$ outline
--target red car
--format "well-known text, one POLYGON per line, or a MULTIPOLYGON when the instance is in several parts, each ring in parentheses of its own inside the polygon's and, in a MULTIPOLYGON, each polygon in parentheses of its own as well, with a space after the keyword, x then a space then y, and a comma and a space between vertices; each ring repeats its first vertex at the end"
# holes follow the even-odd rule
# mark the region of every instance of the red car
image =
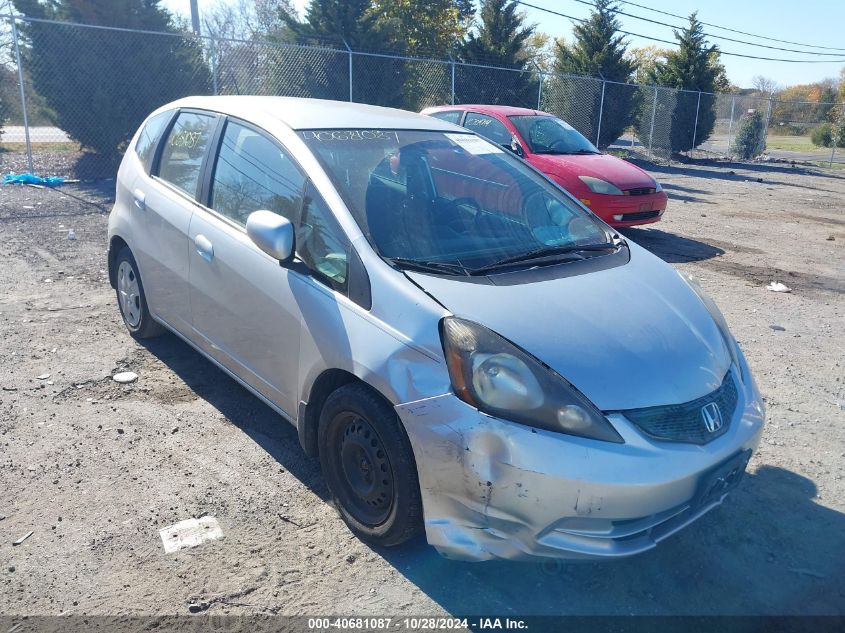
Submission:
POLYGON ((615 156, 602 153, 580 133, 564 121, 547 113, 525 108, 489 105, 432 106, 421 113, 460 125, 494 142, 512 150, 572 194, 611 226, 630 226, 658 222, 666 209, 668 197, 658 182, 644 170, 615 156))

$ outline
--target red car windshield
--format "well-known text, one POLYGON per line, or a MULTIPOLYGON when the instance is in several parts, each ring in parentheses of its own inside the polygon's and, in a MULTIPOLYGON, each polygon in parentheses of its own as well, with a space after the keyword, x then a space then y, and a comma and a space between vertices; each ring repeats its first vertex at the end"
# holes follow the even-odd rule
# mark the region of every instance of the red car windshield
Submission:
POLYGON ((508 117, 528 145, 531 152, 537 154, 595 154, 600 153, 598 149, 576 130, 564 121, 552 116, 520 115, 508 117))

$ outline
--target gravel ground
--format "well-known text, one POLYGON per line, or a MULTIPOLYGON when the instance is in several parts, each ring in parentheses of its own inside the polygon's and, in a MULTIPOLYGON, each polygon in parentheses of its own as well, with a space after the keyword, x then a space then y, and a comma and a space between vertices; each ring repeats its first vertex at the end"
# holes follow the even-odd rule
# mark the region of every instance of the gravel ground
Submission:
POLYGON ((608 564, 450 563, 421 541, 390 551, 370 549, 352 536, 328 502, 317 463, 303 456, 293 429, 182 342, 170 334, 140 346, 123 329, 105 271, 106 223, 114 182, 65 186, 60 191, 0 186, 0 538, 0 614, 187 614, 191 608, 214 614, 842 614, 845 609, 845 427, 845 354, 844 177, 831 172, 774 165, 652 167, 672 198, 666 219, 653 228, 627 231, 629 237, 699 279, 718 302, 744 348, 768 404, 769 422, 747 478, 723 506, 645 555, 608 564), (206 513, 219 519, 225 538, 173 554, 165 554, 158 533, 162 527, 206 513), (109 378, 117 370, 132 370, 141 376, 133 385, 118 385, 109 378), (793 290, 781 295, 764 288, 775 279, 793 290), (11 544, 30 531, 34 533, 19 546, 11 544))

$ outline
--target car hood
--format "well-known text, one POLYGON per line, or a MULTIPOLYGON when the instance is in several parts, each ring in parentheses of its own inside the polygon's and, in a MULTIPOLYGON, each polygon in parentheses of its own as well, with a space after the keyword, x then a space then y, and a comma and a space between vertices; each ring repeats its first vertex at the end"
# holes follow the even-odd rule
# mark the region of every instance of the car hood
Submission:
POLYGON ((620 410, 686 402, 712 392, 719 386, 731 363, 724 339, 705 305, 671 266, 634 244, 630 244, 631 258, 627 264, 587 274, 529 283, 496 286, 496 276, 491 277, 492 284, 464 281, 454 278, 407 272, 408 276, 456 316, 476 321, 515 343, 561 374, 603 411, 620 410))
POLYGON ((655 180, 646 172, 635 165, 614 156, 606 154, 587 154, 583 155, 532 155, 530 162, 546 174, 566 178, 576 178, 580 176, 590 176, 602 179, 611 183, 622 190, 635 188, 654 187, 655 180))

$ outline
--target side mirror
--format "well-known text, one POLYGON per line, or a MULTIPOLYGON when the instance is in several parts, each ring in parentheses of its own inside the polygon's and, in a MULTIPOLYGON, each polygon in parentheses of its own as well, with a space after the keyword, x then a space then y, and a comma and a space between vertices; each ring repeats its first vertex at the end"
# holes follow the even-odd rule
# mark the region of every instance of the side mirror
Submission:
POLYGON ((514 153, 521 158, 524 158, 524 151, 516 136, 513 134, 511 141, 510 149, 514 153))
POLYGON ((247 234, 254 244, 261 250, 277 260, 284 265, 292 259, 295 251, 295 237, 294 228, 289 220, 275 213, 265 210, 260 210, 252 213, 248 216, 246 226, 247 234))

